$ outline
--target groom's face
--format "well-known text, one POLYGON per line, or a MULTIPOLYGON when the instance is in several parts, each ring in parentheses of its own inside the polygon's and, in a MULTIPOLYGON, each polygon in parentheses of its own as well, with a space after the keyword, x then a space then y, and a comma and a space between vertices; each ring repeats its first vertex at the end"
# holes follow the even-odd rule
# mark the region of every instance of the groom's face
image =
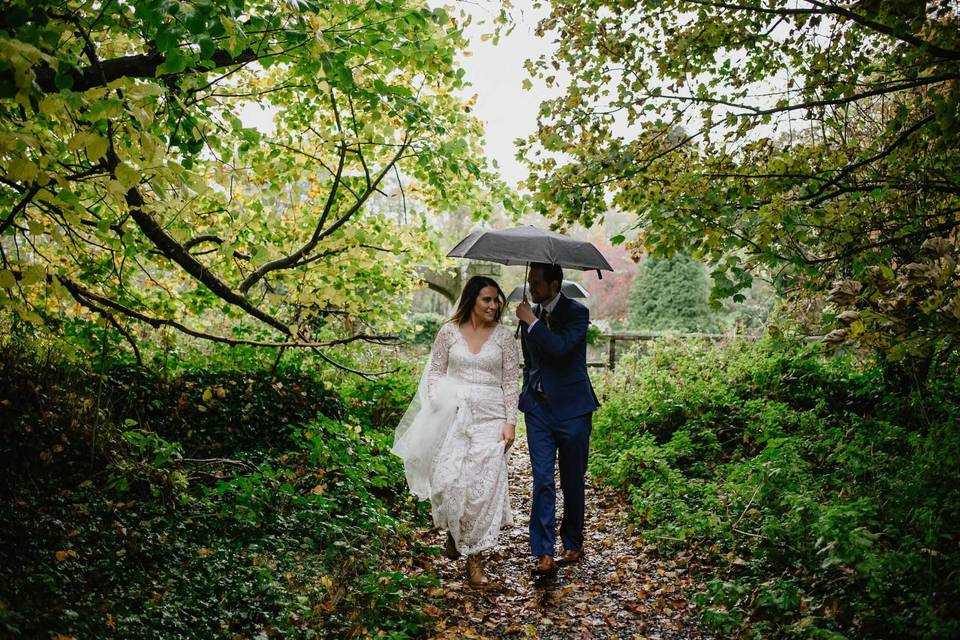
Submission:
POLYGON ((535 268, 531 268, 528 274, 528 292, 533 303, 538 304, 542 304, 550 301, 560 290, 557 282, 550 283, 546 280, 541 269, 535 268))

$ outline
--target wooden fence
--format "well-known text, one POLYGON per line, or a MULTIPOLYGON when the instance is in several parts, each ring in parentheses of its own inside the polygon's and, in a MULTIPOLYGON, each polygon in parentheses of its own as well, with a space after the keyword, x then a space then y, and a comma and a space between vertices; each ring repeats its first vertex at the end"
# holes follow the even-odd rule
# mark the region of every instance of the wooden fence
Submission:
POLYGON ((655 332, 620 332, 616 333, 602 334, 600 338, 608 340, 608 351, 606 360, 588 362, 588 367, 604 367, 614 370, 617 356, 617 342, 650 341, 665 337, 670 337, 684 340, 693 339, 700 339, 710 341, 717 341, 727 339, 740 339, 755 340, 758 336, 753 336, 738 334, 681 333, 655 332))

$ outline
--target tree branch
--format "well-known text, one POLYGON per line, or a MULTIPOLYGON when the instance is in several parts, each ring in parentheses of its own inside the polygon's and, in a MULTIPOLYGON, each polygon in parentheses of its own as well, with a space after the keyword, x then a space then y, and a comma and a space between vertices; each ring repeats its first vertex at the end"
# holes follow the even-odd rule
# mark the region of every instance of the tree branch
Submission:
POLYGON ((275 270, 287 268, 298 263, 314 249, 321 239, 322 229, 334 204, 342 176, 346 153, 346 146, 341 144, 338 160, 338 166, 323 209, 314 232, 309 241, 298 250, 288 255, 266 263, 254 271, 240 284, 239 289, 245 295, 253 285, 260 280, 268 273, 275 270))
MULTIPOLYGON (((161 51, 148 54, 137 54, 101 61, 99 68, 95 65, 81 68, 70 68, 62 70, 72 79, 71 91, 81 92, 91 88, 101 86, 114 80, 125 77, 156 80, 156 70, 166 61, 166 57, 161 51)), ((225 50, 216 50, 211 57, 214 67, 198 65, 186 68, 177 75, 200 73, 223 67, 252 62, 271 54, 259 54, 251 49, 247 49, 234 56, 225 50)), ((43 93, 56 93, 60 91, 54 83, 55 71, 46 64, 35 68, 36 84, 43 93)), ((5 82, 14 83, 13 71, 2 73, 5 82)))
MULTIPOLYGON (((196 245, 206 242, 212 242, 218 245, 222 245, 223 241, 221 237, 211 234, 204 234, 190 239, 183 243, 184 250, 188 251, 196 245)), ((250 260, 252 257, 247 254, 234 250, 232 255, 236 258, 243 260, 250 260)), ((202 255, 207 252, 202 252, 193 255, 202 255)), ((215 249, 210 250, 215 252, 215 249)))
POLYGON ((407 147, 407 139, 374 179, 372 187, 365 190, 347 212, 324 230, 323 226, 332 208, 337 185, 340 180, 346 152, 346 146, 341 146, 339 162, 333 185, 330 192, 322 214, 310 240, 298 250, 288 255, 266 263, 247 277, 239 286, 240 292, 247 293, 252 286, 270 272, 282 269, 298 266, 308 260, 309 253, 314 249, 319 242, 333 233, 350 219, 363 205, 379 184, 388 171, 393 167, 407 147))
POLYGON ((928 124, 935 120, 935 115, 930 114, 902 132, 889 146, 872 156, 841 168, 837 170, 838 174, 819 187, 817 191, 800 199, 805 200, 815 199, 821 195, 829 188, 834 186, 857 169, 880 160, 889 155, 906 142, 908 138, 928 124))
POLYGON ((951 60, 960 60, 960 51, 945 49, 911 34, 870 19, 867 17, 840 6, 826 4, 817 0, 806 0, 827 13, 844 17, 860 25, 902 41, 940 58, 951 60))
POLYGON ((899 243, 900 242, 916 236, 932 236, 935 234, 953 230, 960 227, 960 220, 954 219, 930 228, 925 228, 899 236, 891 237, 868 244, 856 246, 841 253, 836 255, 819 258, 803 258, 803 262, 808 265, 824 264, 841 260, 865 251, 899 243))
POLYGON ((0 235, 1 237, 8 227, 12 225, 16 217, 29 203, 40 190, 40 186, 35 183, 27 190, 25 195, 16 206, 14 206, 9 215, 0 224, 0 235))
POLYGON ((721 105, 744 110, 744 113, 730 114, 735 117, 771 115, 805 109, 848 104, 871 97, 917 88, 928 85, 960 79, 960 75, 953 73, 944 75, 921 77, 916 80, 893 85, 888 85, 848 96, 822 100, 813 100, 794 104, 790 104, 762 109, 751 105, 714 98, 673 94, 654 94, 650 92, 644 97, 658 99, 721 105))
MULTIPOLYGON (((192 337, 233 346, 240 345, 273 348, 303 348, 316 349, 348 344, 357 341, 364 341, 376 344, 389 344, 397 342, 399 337, 386 335, 357 334, 349 337, 325 342, 293 341, 274 342, 232 338, 195 330, 175 320, 153 317, 130 308, 122 304, 88 290, 69 278, 59 275, 47 275, 47 281, 51 283, 55 277, 78 303, 106 316, 110 313, 101 307, 105 307, 155 328, 167 326, 192 337)), ((21 273, 14 270, 14 277, 18 280, 22 277, 21 273)))
MULTIPOLYGON (((245 297, 237 293, 186 250, 182 245, 172 238, 144 208, 145 201, 138 188, 134 186, 127 191, 125 198, 131 216, 143 233, 157 248, 166 257, 176 264, 220 298, 286 335, 290 335, 290 331, 286 324, 255 306, 245 297)), ((107 164, 113 174, 120 160, 111 148, 107 154, 107 164)))
POLYGON ((712 2, 701 0, 681 0, 683 3, 728 10, 738 10, 748 12, 774 15, 780 16, 821 14, 825 12, 815 9, 785 8, 770 8, 759 6, 747 6, 724 2, 712 2))
POLYGON ((136 361, 140 367, 144 366, 140 351, 136 342, 132 336, 116 319, 110 312, 96 305, 86 298, 74 296, 71 291, 71 294, 78 303, 105 318, 126 340, 133 350, 136 361))
POLYGON ((840 6, 829 4, 815 0, 806 0, 818 9, 800 8, 779 8, 756 6, 748 6, 725 2, 712 2, 705 0, 681 0, 683 3, 726 10, 742 11, 757 14, 775 15, 783 17, 801 15, 832 15, 845 18, 871 30, 891 37, 930 53, 936 57, 952 60, 960 60, 960 51, 950 49, 946 49, 901 30, 873 20, 868 17, 840 6))

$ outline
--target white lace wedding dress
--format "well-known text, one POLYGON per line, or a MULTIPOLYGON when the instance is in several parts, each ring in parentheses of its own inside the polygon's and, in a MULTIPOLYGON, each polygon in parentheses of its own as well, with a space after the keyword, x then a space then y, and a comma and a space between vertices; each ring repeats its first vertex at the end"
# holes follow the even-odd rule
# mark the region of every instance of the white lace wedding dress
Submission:
POLYGON ((507 454, 500 432, 505 423, 515 424, 518 398, 518 347, 512 331, 499 323, 477 353, 472 354, 457 324, 447 323, 441 327, 435 340, 425 378, 427 393, 432 401, 445 400, 435 397, 440 394, 456 394, 456 414, 440 439, 435 455, 431 457, 429 490, 435 526, 449 530, 461 554, 473 554, 495 546, 500 528, 513 523, 508 491, 507 454))

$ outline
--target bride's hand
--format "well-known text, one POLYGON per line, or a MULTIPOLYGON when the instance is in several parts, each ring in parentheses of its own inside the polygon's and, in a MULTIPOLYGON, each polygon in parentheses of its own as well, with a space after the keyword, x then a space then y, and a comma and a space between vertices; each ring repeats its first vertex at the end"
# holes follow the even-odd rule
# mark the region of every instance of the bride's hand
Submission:
POLYGON ((504 452, 508 451, 514 443, 515 439, 515 425, 511 424, 504 424, 501 431, 501 439, 505 444, 504 452))

